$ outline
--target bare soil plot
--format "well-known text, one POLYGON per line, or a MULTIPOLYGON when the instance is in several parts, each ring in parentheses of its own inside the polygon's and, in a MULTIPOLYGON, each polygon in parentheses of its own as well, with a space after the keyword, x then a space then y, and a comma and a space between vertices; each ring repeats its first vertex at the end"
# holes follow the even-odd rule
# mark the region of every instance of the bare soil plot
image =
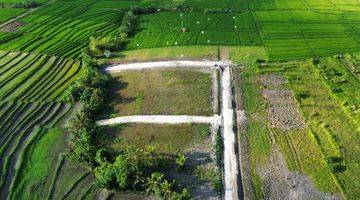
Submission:
POLYGON ((268 104, 268 117, 270 122, 270 126, 274 128, 279 128, 283 130, 302 129, 304 128, 305 124, 301 118, 298 106, 294 103, 295 99, 292 91, 288 89, 281 88, 282 85, 286 83, 286 81, 282 76, 274 74, 261 75, 260 80, 266 88, 272 88, 270 89, 264 89, 262 93, 263 97, 267 100, 268 104))
POLYGON ((280 151, 280 149, 275 145, 272 150, 267 166, 260 172, 264 181, 265 199, 341 199, 339 198, 320 191, 316 189, 312 181, 305 175, 299 172, 291 172, 288 168, 284 157, 280 151))

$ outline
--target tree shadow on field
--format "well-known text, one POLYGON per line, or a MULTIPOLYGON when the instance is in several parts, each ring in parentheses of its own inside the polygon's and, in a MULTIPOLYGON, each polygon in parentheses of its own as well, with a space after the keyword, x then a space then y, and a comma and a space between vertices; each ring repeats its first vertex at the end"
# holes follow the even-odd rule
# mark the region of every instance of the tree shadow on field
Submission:
POLYGON ((106 126, 98 127, 98 132, 97 137, 96 139, 99 145, 104 146, 110 147, 112 145, 119 142, 120 139, 121 141, 121 134, 124 129, 125 128, 131 125, 127 124, 117 124, 119 125, 110 126, 106 126))
POLYGON ((132 97, 124 97, 121 93, 121 91, 127 88, 129 84, 129 83, 122 80, 124 79, 120 76, 121 77, 116 77, 110 76, 110 79, 106 87, 107 87, 107 91, 105 95, 104 102, 104 106, 101 112, 98 116, 97 119, 102 119, 109 118, 109 116, 118 114, 118 112, 115 107, 115 105, 123 104, 127 104, 132 102, 136 99, 132 97))

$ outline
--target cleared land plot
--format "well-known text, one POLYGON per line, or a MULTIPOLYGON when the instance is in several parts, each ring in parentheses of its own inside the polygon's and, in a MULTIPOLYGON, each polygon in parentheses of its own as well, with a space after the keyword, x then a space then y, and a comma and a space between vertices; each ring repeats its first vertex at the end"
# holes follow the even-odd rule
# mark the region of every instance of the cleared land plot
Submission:
POLYGON ((107 134, 107 138, 112 138, 112 140, 109 140, 111 146, 115 149, 120 149, 127 145, 133 145, 140 146, 144 147, 148 145, 154 145, 156 148, 158 153, 162 153, 176 155, 180 153, 186 153, 190 148, 195 148, 197 144, 201 144, 206 140, 209 133, 208 125, 190 124, 173 125, 139 124, 127 124, 123 125, 118 125, 110 127, 103 127, 107 134))
POLYGON ((186 124, 180 125, 163 125, 141 124, 130 124, 104 128, 104 130, 110 146, 115 149, 120 149, 126 145, 134 145, 144 147, 150 145, 155 147, 156 153, 164 156, 165 160, 166 164, 159 169, 161 172, 165 173, 168 178, 176 178, 179 184, 188 188, 191 192, 194 198, 199 199, 218 198, 218 194, 214 189, 214 184, 219 177, 216 167, 215 162, 212 158, 213 150, 213 145, 209 134, 210 130, 209 126, 205 125, 186 124), (174 161, 166 161, 167 158, 171 160, 177 157, 179 154, 183 154, 187 157, 184 169, 177 170, 174 161))
POLYGON ((109 94, 106 99, 108 105, 103 114, 103 119, 116 116, 137 115, 149 115, 153 114, 162 115, 179 115, 183 114, 190 115, 199 115, 212 116, 211 95, 211 75, 208 73, 204 73, 196 71, 186 70, 158 70, 154 71, 148 71, 124 72, 113 75, 113 79, 109 85, 109 94))
POLYGON ((14 100, 31 101, 46 101, 46 102, 59 100, 64 90, 73 83, 73 82, 78 76, 81 65, 79 61, 75 61, 58 58, 57 57, 31 53, 21 53, 0 51, 0 101, 10 101, 14 100))

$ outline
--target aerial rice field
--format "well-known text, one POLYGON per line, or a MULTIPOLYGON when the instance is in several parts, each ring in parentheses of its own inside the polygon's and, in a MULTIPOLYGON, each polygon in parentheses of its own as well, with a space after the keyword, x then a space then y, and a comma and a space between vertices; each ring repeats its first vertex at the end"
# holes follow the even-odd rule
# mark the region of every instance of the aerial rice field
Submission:
POLYGON ((59 100, 64 90, 74 82, 80 72, 81 66, 80 61, 68 60, 52 56, 48 56, 43 54, 0 51, 0 75, 1 73, 0 82, 0 101, 6 102, 15 100, 26 101, 33 101, 31 102, 40 101, 47 102, 59 100))
POLYGON ((16 185, 20 178, 19 173, 21 173, 26 162, 28 162, 26 154, 30 148, 34 146, 43 133, 42 130, 43 127, 47 128, 56 127, 63 119, 66 114, 71 110, 72 106, 71 104, 59 103, 28 103, 9 102, 0 104, 1 121, 0 126, 1 134, 0 139, 1 147, 0 151, 1 157, 0 161, 1 165, 1 175, 0 179, 1 197, 5 199, 10 196, 15 188, 17 188, 16 185))
POLYGON ((74 58, 78 57, 82 48, 86 46, 90 36, 99 37, 109 35, 114 35, 116 32, 117 23, 120 23, 122 16, 122 12, 115 10, 104 9, 96 6, 94 1, 78 1, 68 2, 57 1, 42 8, 21 19, 25 25, 20 27, 14 32, 0 32, 0 49, 21 51, 24 52, 33 52, 44 53, 69 58, 74 58))
MULTIPOLYGON (((67 155, 69 148, 67 141, 68 136, 64 121, 78 106, 73 102, 63 102, 62 95, 81 74, 83 66, 81 59, 82 49, 89 46, 89 38, 117 37, 125 13, 131 8, 152 6, 157 9, 138 14, 137 29, 122 49, 111 53, 110 58, 101 57, 101 64, 174 59, 179 60, 217 60, 222 56, 220 52, 226 45, 230 60, 241 65, 233 71, 235 90, 240 91, 248 121, 247 134, 239 134, 239 143, 246 139, 248 143, 250 178, 242 183, 248 196, 258 200, 267 197, 278 198, 271 190, 273 186, 288 195, 290 189, 276 181, 292 184, 284 176, 305 182, 304 193, 311 194, 320 199, 324 197, 338 197, 351 200, 360 196, 359 168, 360 94, 360 39, 360 5, 358 0, 172 0, 73 0, 56 0, 45 4, 48 0, 36 0, 42 7, 0 29, 0 199, 92 199, 100 193, 93 174, 69 161, 67 155)), ((157 71, 125 72, 113 75, 105 101, 107 106, 97 117, 102 118, 143 114, 162 114, 213 115, 211 100, 211 76, 207 71, 161 70, 157 71)), ((194 176, 194 188, 213 181, 212 177, 220 176, 213 169, 214 161, 208 126, 191 124, 172 125, 130 124, 103 128, 110 149, 121 150, 124 146, 134 144, 141 147, 153 145, 157 148, 157 153, 174 157, 184 154, 190 163, 184 177, 194 176), (201 159, 211 167, 208 174, 201 166, 205 163, 191 164, 195 159, 201 159)), ((29 10, 24 8, 8 8, 9 4, 23 2, 19 0, 0 0, 0 24, 29 10)), ((177 177, 176 167, 171 165, 170 174, 177 177)), ((179 179, 181 184, 186 185, 188 180, 179 179)), ((118 193, 114 197, 127 198, 118 193)))
POLYGON ((25 9, 17 8, 0 8, 0 23, 2 23, 20 14, 25 11, 25 9))
POLYGON ((288 1, 284 0, 270 1, 223 0, 219 1, 197 1, 187 0, 181 3, 169 1, 162 2, 132 1, 92 1, 88 0, 66 1, 61 0, 50 4, 19 20, 24 24, 15 31, 7 32, 0 32, 0 49, 27 52, 38 52, 70 58, 78 58, 81 49, 87 42, 90 36, 100 37, 116 35, 123 13, 122 10, 137 6, 155 5, 164 8, 152 13, 140 15, 137 32, 126 48, 130 50, 137 49, 176 46, 195 45, 257 46, 265 46, 270 60, 278 60, 295 59, 324 56, 349 52, 355 52, 360 49, 359 42, 358 24, 360 19, 360 8, 356 1, 341 2, 337 1, 288 1), (194 10, 174 11, 166 8, 181 4, 194 10), (81 10, 80 14, 74 10, 81 10))

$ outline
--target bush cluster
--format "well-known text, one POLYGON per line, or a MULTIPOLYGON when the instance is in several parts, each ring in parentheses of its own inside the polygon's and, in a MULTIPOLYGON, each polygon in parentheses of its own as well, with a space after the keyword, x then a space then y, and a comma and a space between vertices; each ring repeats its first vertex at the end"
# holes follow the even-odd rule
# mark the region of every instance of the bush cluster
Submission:
POLYGON ((138 19, 133 10, 129 10, 128 12, 124 14, 118 33, 115 37, 113 36, 109 36, 98 38, 92 37, 90 38, 89 47, 90 54, 94 57, 101 57, 106 56, 104 57, 109 58, 111 56, 111 52, 114 51, 124 49, 125 46, 128 41, 128 38, 133 36, 136 32, 138 19))

